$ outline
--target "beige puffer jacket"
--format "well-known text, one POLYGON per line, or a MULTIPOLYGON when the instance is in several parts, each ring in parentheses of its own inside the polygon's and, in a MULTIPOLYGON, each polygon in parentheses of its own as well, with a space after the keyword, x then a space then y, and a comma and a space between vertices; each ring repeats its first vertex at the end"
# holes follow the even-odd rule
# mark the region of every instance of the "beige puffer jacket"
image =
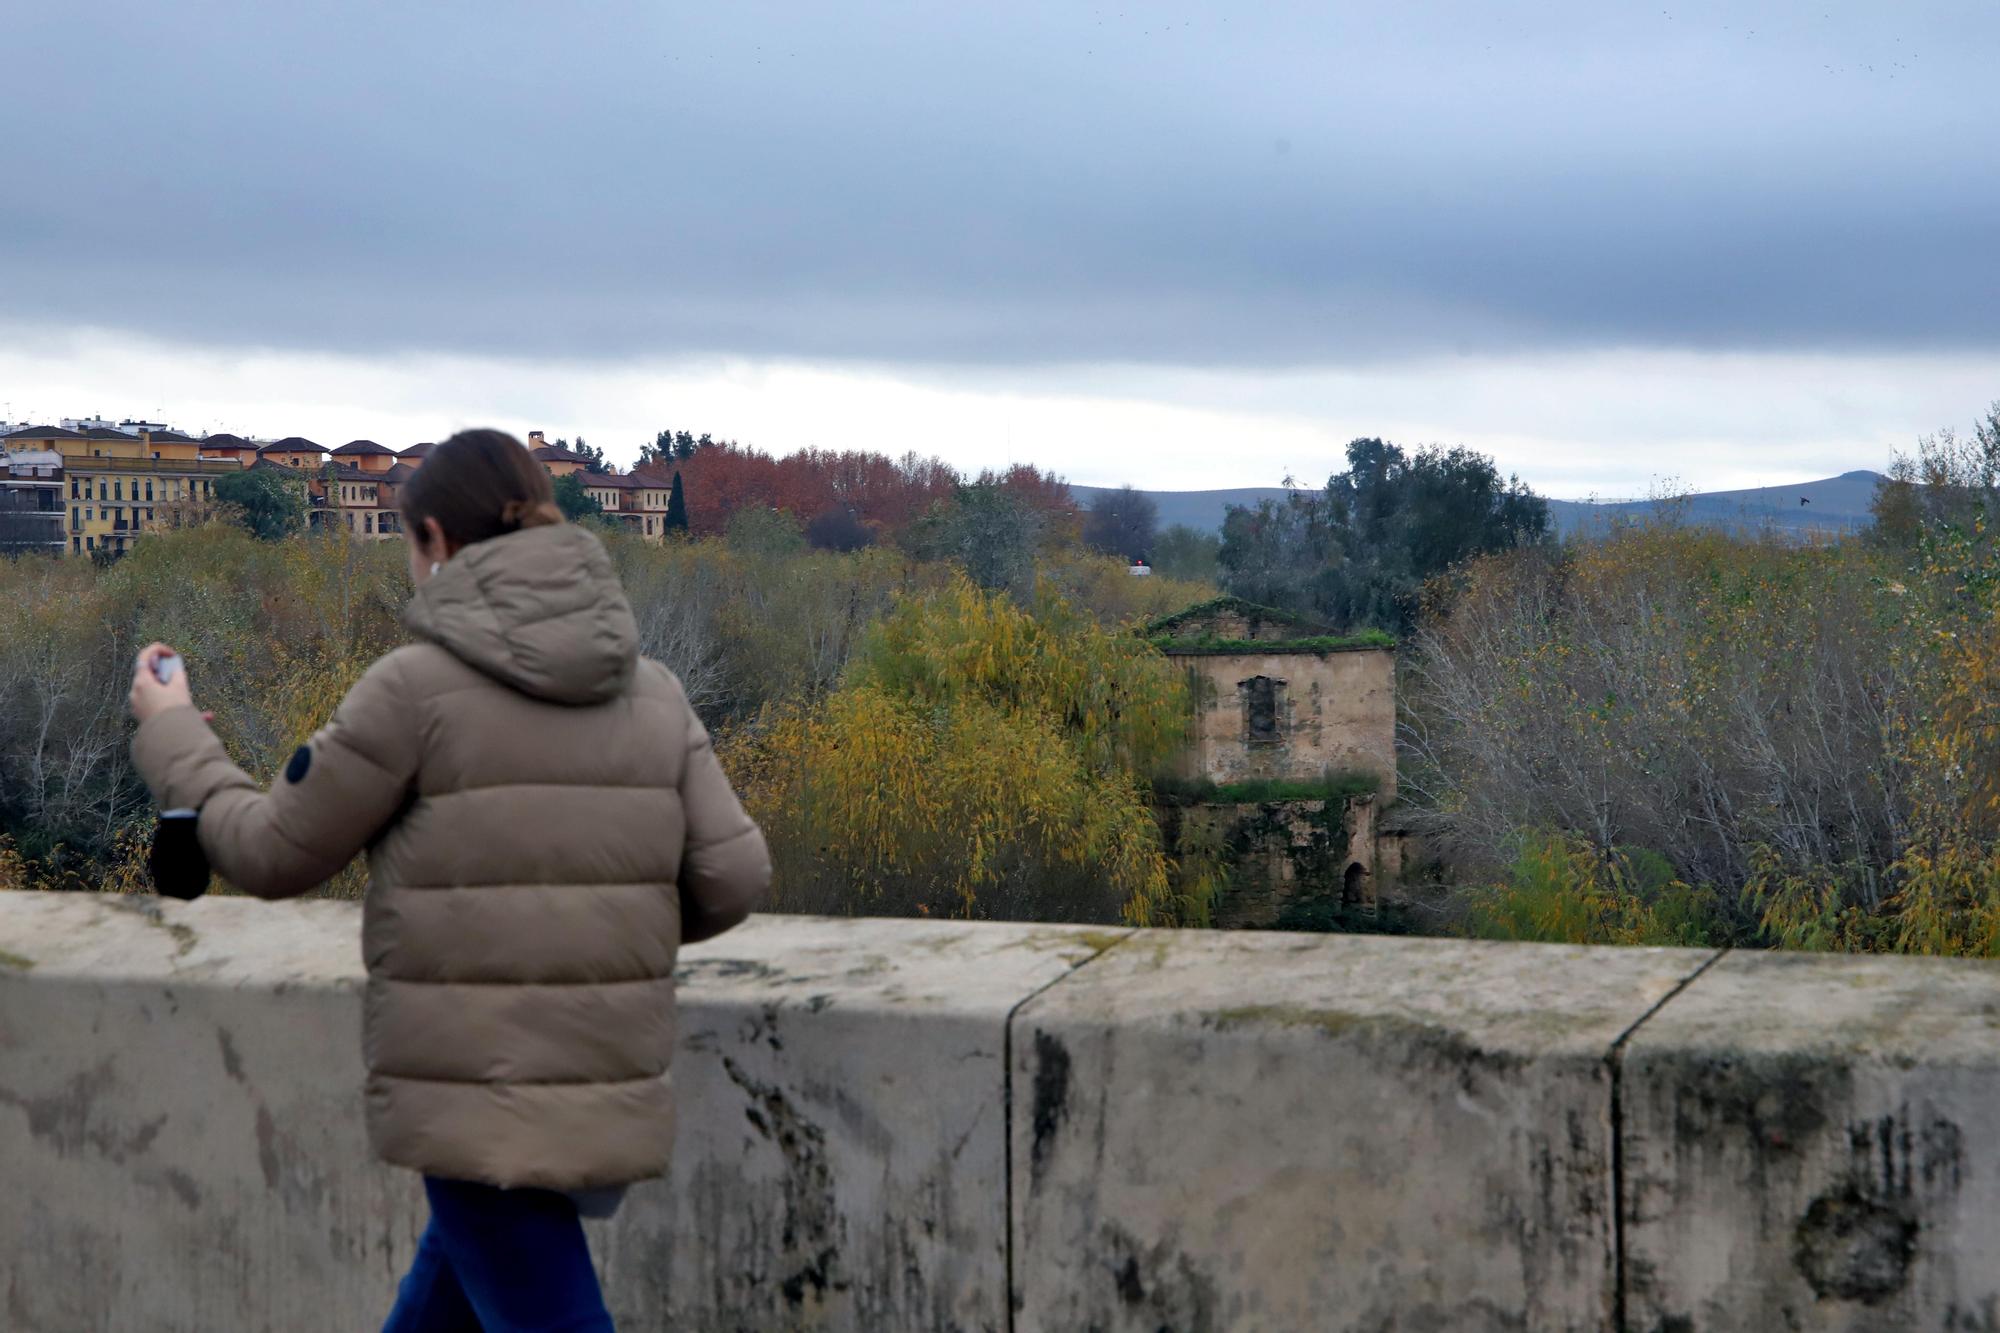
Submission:
POLYGON ((527 529, 463 549, 418 592, 405 617, 422 642, 394 650, 372 666, 268 792, 234 765, 194 708, 174 708, 151 717, 134 737, 134 761, 162 808, 199 808, 199 839, 222 878, 261 897, 294 896, 326 880, 366 847, 372 876, 364 911, 366 1116, 374 1149, 387 1161, 438 1176, 501 1185, 583 1190, 657 1176, 667 1165, 673 1125, 667 1070, 675 1036, 673 978, 677 947, 740 922, 767 887, 771 865, 760 833, 742 809, 674 675, 636 653, 636 625, 601 544, 583 529, 562 525, 527 529))

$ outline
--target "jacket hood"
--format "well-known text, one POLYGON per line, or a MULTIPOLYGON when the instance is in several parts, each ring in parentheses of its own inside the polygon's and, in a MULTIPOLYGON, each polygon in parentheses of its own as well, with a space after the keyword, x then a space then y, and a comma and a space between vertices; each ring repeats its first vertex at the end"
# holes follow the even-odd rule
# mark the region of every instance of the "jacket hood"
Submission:
POLYGON ((635 620, 601 542, 589 532, 567 523, 525 529, 468 546, 451 558, 417 591, 404 616, 414 633, 443 647, 469 665, 524 694, 562 704, 581 705, 603 703, 623 693, 630 684, 636 664, 638 636, 635 620))

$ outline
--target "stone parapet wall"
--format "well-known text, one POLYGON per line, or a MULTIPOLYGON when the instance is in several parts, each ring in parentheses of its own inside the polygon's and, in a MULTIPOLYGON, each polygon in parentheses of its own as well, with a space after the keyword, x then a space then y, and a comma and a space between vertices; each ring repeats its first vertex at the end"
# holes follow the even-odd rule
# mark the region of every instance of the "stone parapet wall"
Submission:
MULTIPOLYGON (((1987 1134, 2000 1120, 2000 971, 1981 964, 1373 938, 767 917, 685 954, 677 1085, 683 1129, 671 1177, 643 1185, 592 1237, 620 1328, 915 1330, 1845 1330, 2000 1329, 2000 1161, 1987 1134)), ((379 1326, 424 1219, 417 1180, 368 1160, 361 1124, 358 915, 352 905, 0 893, 0 1253, 7 1330, 347 1330, 379 1326)))

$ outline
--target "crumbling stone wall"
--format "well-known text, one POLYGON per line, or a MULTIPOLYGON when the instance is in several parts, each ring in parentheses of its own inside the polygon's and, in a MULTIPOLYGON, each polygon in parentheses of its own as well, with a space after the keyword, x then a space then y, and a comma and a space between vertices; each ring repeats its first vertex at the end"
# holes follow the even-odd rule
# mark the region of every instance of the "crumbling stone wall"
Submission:
POLYGON ((1193 743, 1184 763, 1184 774, 1225 784, 1258 779, 1312 780, 1329 771, 1365 773, 1377 778, 1384 803, 1394 798, 1396 779, 1394 654, 1388 649, 1368 648, 1323 652, 1276 650, 1268 652, 1182 652, 1175 655, 1189 669, 1196 712, 1193 743), (1276 736, 1270 739, 1253 722, 1258 680, 1275 686, 1276 736))
POLYGON ((1221 848, 1230 886, 1214 910, 1213 925, 1223 928, 1267 928, 1279 925, 1289 907, 1309 898, 1335 898, 1347 907, 1373 909, 1384 874, 1377 844, 1375 799, 1366 795, 1341 799, 1302 799, 1247 803, 1212 803, 1170 807, 1162 813, 1169 854, 1177 856, 1185 845, 1221 848))

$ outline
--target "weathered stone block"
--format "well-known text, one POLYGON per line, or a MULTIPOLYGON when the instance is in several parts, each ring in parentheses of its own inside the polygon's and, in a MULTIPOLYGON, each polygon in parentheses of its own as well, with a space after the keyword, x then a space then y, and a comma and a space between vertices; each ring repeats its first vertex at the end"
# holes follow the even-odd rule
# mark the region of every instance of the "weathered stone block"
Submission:
POLYGON ((6 1329, 16 1332, 359 1329, 379 1326, 424 1219, 420 1182, 369 1158, 361 1116, 358 917, 349 904, 315 903, 276 908, 246 899, 217 899, 188 906, 112 895, 0 893, 0 1177, 9 1204, 0 1208, 0 1265, 6 1272, 6 1329))
POLYGON ((1736 953, 1722 960, 1633 1035, 1622 1062, 1629 1328, 1664 1333, 2000 1329, 2000 1169, 1987 1139, 2000 1098, 2000 970, 1988 963, 1736 953))
POLYGON ((1374 775, 1384 804, 1394 799, 1396 784, 1394 652, 1369 648, 1320 652, 1274 648, 1267 652, 1217 652, 1174 650, 1174 659, 1189 671, 1195 700, 1195 735, 1187 759, 1188 774, 1227 783, 1256 779, 1311 780, 1330 770, 1374 775), (1267 737, 1256 724, 1247 684, 1267 680, 1276 714, 1267 737))
POLYGON ((1004 1330, 1007 1322, 1005 1077, 1006 1023, 1017 1004, 1124 934, 1075 928, 768 917, 687 953, 675 1079, 681 1120, 673 1171, 595 1239, 619 1318, 635 1328, 919 1330, 1004 1330))
MULTIPOLYGON (((0 1253, 8 1333, 72 1333, 76 1330, 349 1330, 380 1326, 426 1217, 418 1178, 372 1161, 364 1138, 359 1047, 360 923, 351 903, 270 904, 224 897, 183 905, 148 898, 0 893, 0 1190, 0 1253)), ((614 1313, 626 1329, 992 1330, 1006 1326, 1006 1022, 1016 1004, 1121 935, 1084 929, 757 917, 737 931, 686 952, 676 1079, 682 1129, 670 1177, 637 1187, 615 1220, 590 1226, 614 1313)))
POLYGON ((1018 1329, 1039 1330, 1602 1330, 1611 1316, 1615 1281, 1609 1052, 1619 1036, 1704 962, 1708 954, 1357 937, 1139 932, 1023 1007, 1014 1030, 1013 1188, 1018 1329))

